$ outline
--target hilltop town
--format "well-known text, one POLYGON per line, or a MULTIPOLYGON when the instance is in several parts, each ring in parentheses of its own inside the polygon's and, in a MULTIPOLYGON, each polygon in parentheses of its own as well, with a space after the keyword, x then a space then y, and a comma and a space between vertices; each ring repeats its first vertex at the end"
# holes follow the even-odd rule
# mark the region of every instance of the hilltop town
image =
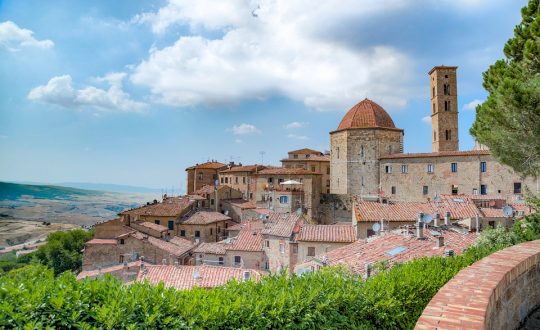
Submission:
POLYGON ((330 265, 343 265, 353 272, 368 277, 378 270, 376 265, 383 263, 388 265, 424 256, 449 256, 461 253, 473 244, 483 229, 498 226, 510 227, 515 220, 532 212, 523 198, 526 190, 538 195, 538 178, 522 178, 493 157, 488 148, 477 143, 473 150, 459 150, 457 66, 436 66, 428 73, 432 124, 432 151, 422 153, 406 153, 403 143, 404 130, 397 127, 390 115, 374 101, 366 99, 352 107, 330 134, 330 152, 324 152, 307 148, 287 152, 280 167, 258 164, 249 165, 211 161, 186 168, 186 196, 164 196, 140 207, 122 211, 117 218, 96 225, 94 238, 85 244, 82 271, 77 278, 90 278, 111 274, 126 282, 143 281, 184 289, 196 286, 208 288, 224 284, 230 279, 257 280, 266 275, 282 272, 301 274, 315 271, 330 265))

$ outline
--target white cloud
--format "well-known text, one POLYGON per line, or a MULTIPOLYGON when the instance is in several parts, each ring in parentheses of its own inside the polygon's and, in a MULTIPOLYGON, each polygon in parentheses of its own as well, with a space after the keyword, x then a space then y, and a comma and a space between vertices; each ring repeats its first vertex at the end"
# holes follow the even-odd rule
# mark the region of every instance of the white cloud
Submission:
POLYGON ((243 123, 239 125, 235 125, 228 131, 232 131, 234 135, 245 135, 250 134, 261 133, 261 131, 253 125, 243 123))
POLYGON ((288 138, 292 139, 303 140, 308 140, 309 138, 307 136, 301 135, 292 134, 288 134, 288 138))
POLYGON ((475 110, 477 106, 483 103, 483 101, 476 99, 464 105, 463 108, 465 110, 475 110))
POLYGON ((59 76, 51 78, 47 84, 33 88, 28 95, 28 99, 62 106, 68 108, 74 108, 88 106, 93 107, 99 110, 111 110, 129 112, 140 112, 146 108, 147 104, 137 101, 132 100, 129 95, 122 88, 122 81, 126 75, 125 73, 111 73, 103 77, 95 78, 95 82, 106 82, 110 87, 106 90, 90 86, 78 90, 74 89, 72 79, 70 75, 59 76))
POLYGON ((361 5, 354 1, 308 1, 264 0, 259 2, 239 1, 218 5, 207 5, 205 1, 190 1, 170 0, 167 5, 155 13, 143 14, 136 19, 152 24, 154 32, 162 32, 175 24, 188 25, 193 29, 199 27, 222 31, 218 38, 207 38, 199 35, 181 36, 173 45, 160 49, 152 49, 148 58, 137 65, 130 79, 135 83, 149 87, 159 101, 174 106, 232 103, 248 99, 264 99, 277 95, 284 96, 318 110, 345 110, 367 96, 391 108, 405 107, 409 93, 405 87, 410 76, 411 62, 406 55, 391 47, 384 45, 358 50, 325 38, 324 23, 363 18, 373 13, 396 9, 405 6, 409 2, 402 0, 364 0, 361 5))
POLYGON ((33 37, 34 32, 28 29, 20 28, 18 25, 11 21, 0 22, 0 45, 11 51, 16 51, 23 47, 52 48, 54 45, 53 41, 49 40, 38 40, 33 37))
POLYGON ((299 122, 295 121, 290 123, 289 123, 284 126, 287 129, 296 129, 305 127, 308 124, 305 122, 299 122))
POLYGON ((243 144, 243 140, 241 139, 235 139, 235 143, 241 144, 242 142, 243 144))
POLYGON ((426 116, 421 119, 421 120, 423 123, 431 125, 432 121, 431 116, 426 116))

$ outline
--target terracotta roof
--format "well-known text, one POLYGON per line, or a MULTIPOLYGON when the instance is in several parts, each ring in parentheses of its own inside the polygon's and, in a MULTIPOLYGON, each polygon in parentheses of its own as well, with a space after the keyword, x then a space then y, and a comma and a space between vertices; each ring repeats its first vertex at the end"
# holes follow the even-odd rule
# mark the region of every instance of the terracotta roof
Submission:
POLYGON ((290 151, 289 150, 288 154, 312 154, 323 155, 323 153, 317 150, 306 148, 296 150, 290 151))
POLYGON ((146 221, 135 221, 134 224, 150 229, 160 232, 164 232, 168 231, 168 228, 164 226, 154 223, 146 221))
POLYGON ((416 258, 434 256, 443 256, 446 250, 452 250, 457 254, 463 253, 463 251, 474 243, 478 236, 474 233, 463 233, 449 229, 443 229, 439 228, 437 231, 442 235, 434 235, 430 229, 424 230, 424 239, 418 240, 414 235, 414 231, 407 236, 395 233, 388 233, 373 240, 366 243, 365 241, 358 241, 331 251, 324 255, 316 256, 315 259, 320 261, 325 260, 328 265, 335 265, 342 264, 348 266, 353 272, 360 273, 365 273, 365 263, 372 264, 381 261, 387 260, 392 263, 399 262, 404 262, 416 258), (444 246, 440 247, 436 247, 437 236, 444 236, 444 246))
POLYGON ((135 216, 139 215, 162 216, 166 216, 175 217, 181 215, 185 210, 187 208, 195 202, 187 197, 183 198, 167 198, 164 202, 160 203, 147 205, 129 210, 124 211, 120 214, 135 216))
MULTIPOLYGON (((80 280, 86 278, 93 278, 109 273, 120 271, 124 268, 124 264, 120 264, 112 266, 94 270, 84 271, 80 272, 77 276, 77 280, 80 280)), ((136 261, 128 263, 127 264, 128 270, 133 270, 133 268, 139 269, 140 267, 140 261, 136 261)))
POLYGON ((256 204, 254 201, 250 201, 242 199, 230 199, 228 200, 223 200, 222 203, 228 203, 236 207, 238 207, 242 209, 254 209, 256 208, 256 204))
POLYGON ((351 243, 356 241, 356 232, 352 225, 348 224, 324 225, 318 225, 304 224, 301 228, 296 240, 299 241, 322 242, 351 243))
POLYGON ((308 162, 312 161, 317 162, 329 162, 330 160, 330 155, 313 155, 308 158, 297 159, 293 159, 287 158, 281 160, 281 162, 308 162))
POLYGON ((224 240, 220 242, 208 243, 203 243, 193 250, 194 253, 203 253, 220 255, 224 255, 226 254, 226 250, 227 244, 224 240))
POLYGON ((170 238, 169 242, 179 247, 181 249, 179 250, 184 250, 186 251, 192 249, 192 248, 197 245, 191 241, 180 237, 174 236, 171 238, 170 238))
POLYGON ((186 220, 182 222, 182 224, 195 225, 204 225, 222 221, 232 220, 230 217, 218 212, 206 211, 198 211, 193 214, 186 220))
POLYGON ((233 279, 238 281, 242 281, 245 272, 249 272, 251 280, 259 281, 261 274, 253 269, 246 269, 205 265, 197 266, 189 266, 153 265, 145 266, 145 270, 140 272, 137 278, 137 282, 143 282, 147 280, 150 284, 157 284, 161 282, 167 287, 173 287, 177 289, 189 289, 195 286, 205 288, 210 288, 223 285, 233 279))
POLYGON ((266 235, 282 237, 290 238, 294 233, 298 233, 300 227, 303 223, 303 217, 295 213, 289 214, 270 213, 268 219, 264 223, 264 229, 262 229, 262 234, 266 235))
POLYGON ((258 173, 260 175, 320 175, 320 173, 313 172, 302 168, 272 168, 270 169, 268 168, 263 170, 258 173))
POLYGON ((443 196, 439 202, 429 201, 431 202, 392 202, 385 204, 367 201, 360 201, 355 197, 355 213, 357 221, 379 221, 383 219, 390 221, 412 222, 417 221, 420 212, 434 216, 438 212, 443 220, 445 215, 449 210, 451 219, 458 219, 471 218, 482 214, 478 207, 470 200, 462 198, 445 197, 443 196))
POLYGON ((181 256, 186 253, 197 245, 193 244, 188 245, 187 243, 181 243, 177 241, 178 245, 172 242, 168 242, 161 239, 155 238, 151 236, 148 236, 148 243, 156 247, 173 255, 177 256, 181 256))
POLYGON ((378 104, 366 98, 351 108, 343 118, 336 131, 347 129, 356 128, 396 128, 392 119, 386 111, 378 104))
POLYGON ((197 169, 213 169, 218 170, 227 166, 228 165, 218 162, 204 162, 206 163, 199 164, 186 168, 186 170, 197 169))
POLYGON ((115 245, 117 244, 117 240, 115 239, 93 239, 88 241, 84 244, 91 245, 115 245))
POLYGON ((507 199, 505 196, 501 195, 494 194, 490 195, 476 195, 460 194, 456 196, 463 196, 472 200, 501 200, 506 201, 507 199))
POLYGON ((506 216, 504 214, 502 209, 490 208, 480 208, 481 211, 484 216, 490 218, 506 218, 506 216))
POLYGON ((486 150, 472 150, 468 151, 449 151, 426 153, 406 153, 398 154, 384 155, 380 156, 380 159, 392 159, 413 158, 437 157, 446 157, 450 156, 454 157, 459 156, 465 156, 486 155, 490 155, 490 151, 486 150))
POLYGON ((235 238, 230 246, 226 248, 227 250, 242 251, 251 251, 256 252, 263 251, 263 237, 261 234, 261 228, 254 223, 248 222, 240 231, 237 237, 235 238))
POLYGON ((226 173, 245 172, 252 172, 259 171, 266 168, 266 166, 260 165, 254 164, 256 165, 252 165, 236 166, 229 169, 226 169, 222 171, 219 172, 221 173, 226 173))
POLYGON ((446 66, 442 65, 440 66, 435 66, 430 70, 428 74, 431 75, 432 72, 436 70, 457 70, 458 67, 456 66, 446 66))

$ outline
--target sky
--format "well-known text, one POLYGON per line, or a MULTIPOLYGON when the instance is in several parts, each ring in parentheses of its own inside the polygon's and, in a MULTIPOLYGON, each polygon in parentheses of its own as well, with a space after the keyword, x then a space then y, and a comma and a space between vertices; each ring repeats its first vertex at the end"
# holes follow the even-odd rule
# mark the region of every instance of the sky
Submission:
POLYGON ((336 129, 347 110, 366 97, 383 106, 392 117, 397 127, 405 130, 405 152, 431 152, 431 133, 428 72, 435 65, 458 66, 459 137, 461 150, 471 149, 475 143, 468 132, 475 115, 474 107, 487 98, 482 83, 482 73, 502 55, 503 46, 520 20, 520 10, 528 1, 486 0, 246 0, 214 1, 171 0, 165 1, 115 0, 74 1, 70 0, 0 0, 0 181, 83 182, 121 184, 182 191, 185 187, 185 167, 213 159, 223 162, 278 164, 292 150, 307 147, 323 151, 329 149, 329 132, 336 129))

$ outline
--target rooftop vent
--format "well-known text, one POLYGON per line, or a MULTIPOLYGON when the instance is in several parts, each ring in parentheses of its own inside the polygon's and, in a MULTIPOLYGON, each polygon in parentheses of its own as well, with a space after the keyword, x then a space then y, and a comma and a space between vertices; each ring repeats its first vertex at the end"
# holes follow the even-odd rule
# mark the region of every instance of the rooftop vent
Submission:
POLYGON ((394 256, 398 254, 406 251, 407 249, 407 247, 403 246, 399 246, 385 252, 386 255, 390 256, 394 256))
POLYGON ((445 250, 444 252, 444 256, 447 257, 454 256, 454 251, 450 249, 449 250, 445 250))

